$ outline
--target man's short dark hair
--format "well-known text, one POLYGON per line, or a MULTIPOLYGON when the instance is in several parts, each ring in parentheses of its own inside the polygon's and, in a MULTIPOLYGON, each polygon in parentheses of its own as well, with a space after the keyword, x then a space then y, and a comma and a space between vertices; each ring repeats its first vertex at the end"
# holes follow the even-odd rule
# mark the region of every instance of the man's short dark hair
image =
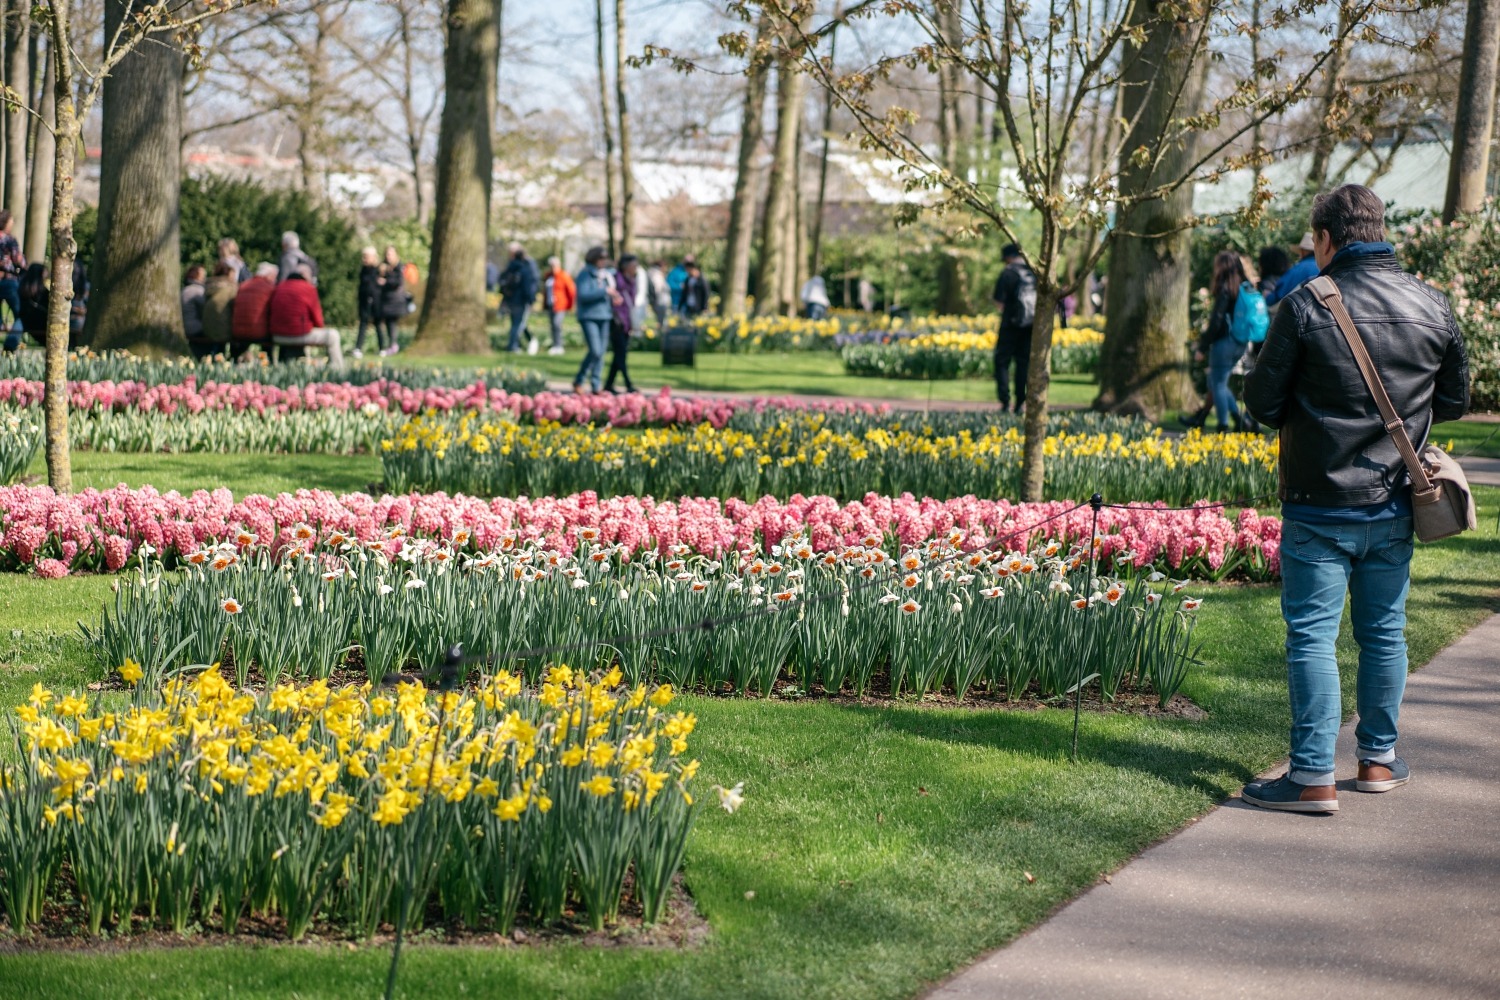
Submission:
POLYGON ((1002 259, 1009 259, 1023 256, 1022 249, 1018 243, 1009 243, 1002 248, 1001 255, 1002 259))
POLYGON ((589 249, 585 255, 585 262, 592 265, 603 259, 607 256, 607 252, 603 246, 596 246, 589 249))
POLYGON ((1327 233, 1335 247, 1341 247, 1353 242, 1379 242, 1385 239, 1384 219, 1385 203, 1370 188, 1355 184, 1347 184, 1315 197, 1312 208, 1311 223, 1313 230, 1327 233))

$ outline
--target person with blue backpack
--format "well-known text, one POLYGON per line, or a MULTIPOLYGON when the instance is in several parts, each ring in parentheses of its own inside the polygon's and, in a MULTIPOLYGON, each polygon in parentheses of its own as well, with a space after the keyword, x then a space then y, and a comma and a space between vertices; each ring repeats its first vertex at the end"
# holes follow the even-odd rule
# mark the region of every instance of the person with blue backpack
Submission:
POLYGON ((1262 342, 1269 326, 1269 314, 1251 262, 1234 251, 1226 250, 1216 255, 1210 288, 1213 304, 1208 325, 1198 343, 1196 356, 1199 361, 1207 360, 1209 394, 1220 432, 1246 430, 1247 422, 1229 385, 1230 377, 1250 346, 1262 342))

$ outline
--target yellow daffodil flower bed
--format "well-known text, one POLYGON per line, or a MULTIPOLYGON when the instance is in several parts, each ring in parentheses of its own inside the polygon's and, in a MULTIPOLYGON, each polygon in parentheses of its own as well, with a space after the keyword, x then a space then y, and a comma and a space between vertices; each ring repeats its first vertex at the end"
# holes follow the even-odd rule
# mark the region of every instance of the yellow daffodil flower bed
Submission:
MULTIPOLYGON (((840 349, 856 343, 880 343, 930 335, 992 335, 998 330, 998 314, 990 312, 974 316, 943 315, 907 317, 839 310, 821 321, 801 317, 738 315, 728 316, 706 315, 695 318, 692 323, 699 333, 701 350, 721 352, 779 352, 840 349)), ((1088 329, 1103 331, 1103 316, 1081 317, 1074 316, 1066 325, 1058 323, 1059 334, 1088 329)))
MULTIPOLYGON (((459 492, 478 496, 557 495, 592 489, 602 495, 757 497, 762 495, 823 494, 850 501, 871 492, 894 495, 904 492, 940 499, 972 495, 989 498, 1018 496, 1023 435, 1016 423, 925 417, 855 421, 807 411, 766 419, 755 430, 717 429, 710 424, 629 432, 544 422, 529 426, 469 413, 457 419, 430 413, 413 418, 381 445, 385 479, 390 489, 459 492)), ((1080 499, 1098 491, 1114 502, 1162 500, 1177 503, 1254 496, 1275 491, 1277 450, 1275 439, 1249 434, 1167 436, 1143 422, 1099 423, 1097 432, 1081 419, 1078 431, 1060 430, 1046 439, 1048 497, 1080 499)))
MULTIPOLYGON (((965 378, 988 378, 993 374, 993 355, 998 339, 998 331, 992 326, 984 331, 947 331, 928 333, 884 343, 856 344, 842 348, 842 359, 846 372, 852 375, 892 378, 947 380, 965 378)), ((1090 374, 1096 370, 1104 337, 1101 329, 1068 326, 1054 330, 1050 370, 1055 374, 1090 374)))
MULTIPOLYGON (((364 938, 396 919, 403 904, 408 927, 437 911, 451 926, 507 932, 522 912, 535 924, 555 923, 575 900, 595 929, 610 923, 627 904, 649 924, 661 918, 697 807, 689 787, 699 766, 686 755, 695 716, 670 710, 672 687, 623 686, 618 670, 599 677, 555 665, 535 692, 502 671, 474 691, 435 693, 412 681, 392 687, 277 686, 261 694, 231 686, 216 666, 175 679, 114 712, 77 693, 60 697, 38 684, 17 711, 22 747, 20 763, 0 766, 0 889, 11 927, 24 933, 49 905, 79 910, 90 931, 126 933, 160 924, 181 932, 195 922, 232 933, 247 915, 297 941, 315 924, 329 933, 364 938)), ((127 660, 119 673, 133 683, 141 669, 127 660)), ((739 804, 739 788, 720 795, 727 809, 739 804)))

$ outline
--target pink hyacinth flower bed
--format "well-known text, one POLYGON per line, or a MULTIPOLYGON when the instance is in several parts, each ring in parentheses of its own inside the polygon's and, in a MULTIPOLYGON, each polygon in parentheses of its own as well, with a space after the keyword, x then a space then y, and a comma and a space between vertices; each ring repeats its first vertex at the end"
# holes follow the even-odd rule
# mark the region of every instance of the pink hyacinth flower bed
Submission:
MULTIPOLYGON (((411 388, 388 380, 357 386, 346 383, 314 383, 299 387, 283 388, 254 382, 198 384, 191 378, 180 384, 156 385, 134 381, 69 382, 69 398, 73 410, 173 414, 225 410, 266 414, 327 410, 348 411, 368 408, 407 415, 432 410, 442 412, 485 409, 510 412, 518 418, 577 424, 608 424, 616 427, 709 424, 721 429, 736 412, 797 409, 844 413, 881 413, 890 407, 848 401, 766 397, 745 399, 673 397, 665 386, 656 394, 598 395, 546 392, 530 395, 512 393, 477 382, 463 388, 411 388)), ((44 394, 42 382, 16 378, 0 380, 0 404, 40 408, 44 394)))
MULTIPOLYGON (((805 534, 817 550, 887 541, 908 547, 961 529, 970 548, 993 543, 1024 549, 1027 538, 1016 533, 1068 509, 1065 501, 1030 504, 965 497, 945 501, 869 494, 859 501, 842 504, 827 496, 743 499, 616 497, 602 500, 590 491, 570 496, 487 500, 441 493, 373 496, 312 490, 236 498, 226 489, 186 494, 122 487, 59 495, 48 487, 0 486, 0 569, 30 571, 49 578, 82 571, 117 572, 145 547, 170 565, 213 543, 230 542, 242 547, 303 548, 341 536, 366 542, 381 539, 397 552, 405 535, 441 540, 461 549, 489 552, 529 540, 571 553, 583 528, 597 529, 599 543, 618 545, 624 554, 685 544, 700 554, 765 551, 788 535, 805 534)), ((1177 510, 1151 506, 1100 512, 1098 558, 1115 573, 1131 567, 1215 579, 1233 575, 1266 580, 1279 574, 1280 519, 1245 509, 1232 519, 1216 508, 1177 510)), ((1093 514, 1085 505, 1040 527, 1039 536, 1067 541, 1087 539, 1093 514)))

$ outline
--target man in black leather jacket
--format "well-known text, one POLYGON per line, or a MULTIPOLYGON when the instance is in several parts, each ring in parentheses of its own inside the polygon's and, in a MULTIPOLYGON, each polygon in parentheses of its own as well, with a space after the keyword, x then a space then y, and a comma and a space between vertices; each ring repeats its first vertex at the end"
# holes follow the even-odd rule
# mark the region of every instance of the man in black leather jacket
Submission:
MULTIPOLYGON (((1360 654, 1357 687, 1358 791, 1387 792, 1409 780, 1409 768, 1395 753, 1398 713, 1407 673, 1405 610, 1412 545, 1411 490, 1408 473, 1333 316, 1305 285, 1284 298, 1245 387, 1244 402, 1257 421, 1280 430, 1280 473, 1283 516, 1281 559, 1292 726, 1291 770, 1279 780, 1251 782, 1243 792, 1244 801, 1267 808, 1311 812, 1335 812, 1334 743, 1342 716, 1335 646, 1346 594, 1352 595, 1351 619, 1360 654)), ((1460 418, 1468 407, 1468 365, 1457 323, 1444 295, 1402 270, 1384 234, 1384 203, 1368 187, 1346 185, 1315 199, 1312 213, 1315 253, 1322 274, 1334 280, 1410 438, 1420 451, 1434 423, 1460 418)))

